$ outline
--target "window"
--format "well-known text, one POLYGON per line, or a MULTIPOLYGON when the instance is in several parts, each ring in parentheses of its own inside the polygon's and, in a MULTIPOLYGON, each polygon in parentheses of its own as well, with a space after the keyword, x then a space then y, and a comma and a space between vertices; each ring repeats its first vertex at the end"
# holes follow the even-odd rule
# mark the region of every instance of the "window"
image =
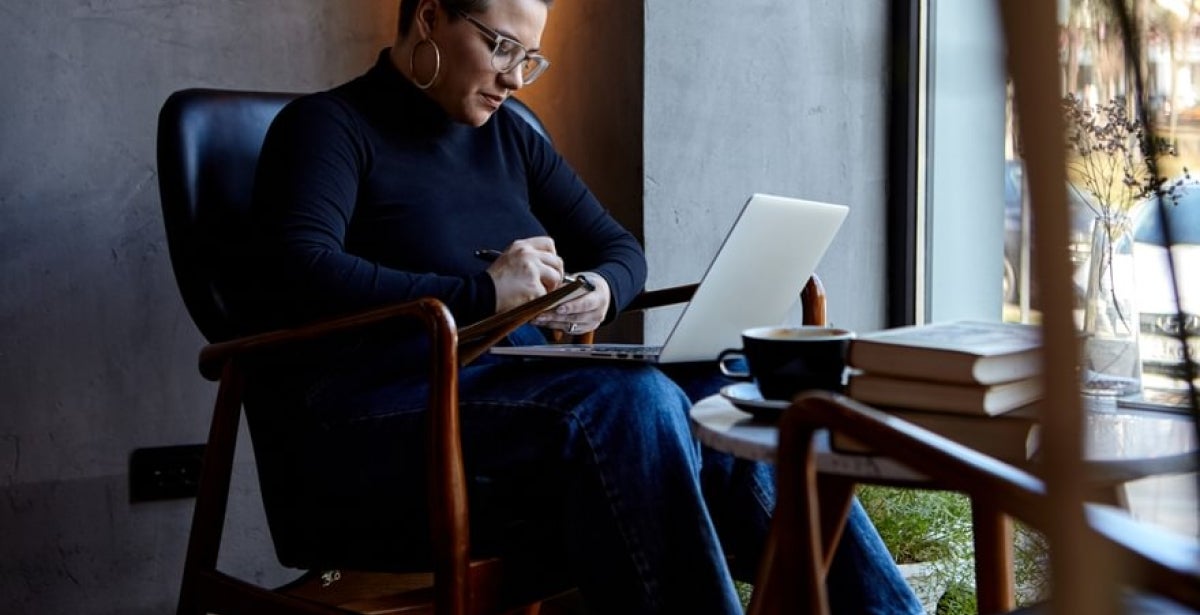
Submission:
MULTIPOLYGON (((1024 173, 1005 69, 1002 33, 994 3, 897 0, 893 12, 893 36, 910 43, 908 57, 894 59, 896 81, 892 99, 892 178, 902 178, 891 187, 889 322, 893 325, 960 318, 976 318, 1039 322, 1039 293, 1031 271, 1037 255, 1030 248, 1030 220, 1024 190, 1024 173)), ((1181 389, 1183 382, 1182 346, 1170 333, 1200 321, 1200 197, 1200 189, 1189 188, 1185 168, 1200 182, 1200 2, 1193 0, 1138 0, 1148 107, 1157 134, 1172 146, 1173 155, 1159 158, 1160 175, 1186 186, 1178 193, 1180 206, 1170 209, 1175 264, 1184 313, 1176 314, 1164 242, 1146 238, 1161 237, 1157 212, 1138 199, 1128 203, 1135 228, 1135 262, 1143 381, 1150 388, 1181 389)), ((1131 70, 1125 61, 1119 24, 1107 3, 1096 0, 1058 0, 1061 33, 1060 64, 1064 97, 1071 95, 1088 108, 1133 98, 1131 70)), ((1076 177, 1067 186, 1071 231, 1070 241, 1078 321, 1082 324, 1096 200, 1076 177)), ((1189 343, 1194 362, 1200 351, 1199 329, 1189 343)))
MULTIPOLYGON (((892 202, 891 324, 963 318, 1039 321, 1038 294, 1030 272, 1037 255, 1030 250, 1020 145, 1016 140, 998 11, 993 3, 949 0, 896 0, 897 15, 907 18, 895 33, 912 44, 908 61, 899 65, 893 97, 893 173, 892 202)), ((1156 225, 1157 213, 1141 200, 1129 204, 1133 216, 1143 385, 1148 388, 1181 388, 1181 346, 1168 335, 1181 328, 1197 327, 1189 342, 1193 358, 1200 355, 1200 188, 1189 188, 1186 180, 1177 205, 1169 209, 1183 314, 1175 314, 1164 261, 1167 248, 1156 225)), ((1200 181, 1200 0, 1136 0, 1141 22, 1148 108, 1156 133, 1172 145, 1176 154, 1160 160, 1160 174, 1173 183, 1184 177, 1186 168, 1200 181)), ((1058 0, 1061 34, 1060 63, 1064 97, 1070 94, 1089 107, 1133 95, 1133 86, 1115 16, 1098 0, 1058 0)), ((1134 486, 1130 496, 1145 518, 1191 533, 1196 529, 1193 477, 1134 486)), ((1065 186, 1072 211, 1071 257, 1081 273, 1089 266, 1092 212, 1088 193, 1065 186)), ((1069 171, 1068 182, 1079 181, 1069 171)))
MULTIPOLYGON (((1154 389, 1181 389, 1184 385, 1182 346, 1173 335, 1181 327, 1191 330, 1193 362, 1200 348, 1200 324, 1200 294, 1200 197, 1186 170, 1200 167, 1200 3, 1193 0, 1140 0, 1132 5, 1142 46, 1139 61, 1143 68, 1143 94, 1150 123, 1164 146, 1157 156, 1158 173, 1173 190, 1177 204, 1168 206, 1177 279, 1181 284, 1182 316, 1177 313, 1166 254, 1167 242, 1159 231, 1160 222, 1153 201, 1136 195, 1144 180, 1138 179, 1134 190, 1112 187, 1124 181, 1127 173, 1088 173, 1084 164, 1069 164, 1067 192, 1071 226, 1070 242, 1076 294, 1081 304, 1087 291, 1094 220, 1106 208, 1130 214, 1134 237, 1132 264, 1136 294, 1134 304, 1140 331, 1139 347, 1143 387, 1154 389)), ((1061 34, 1059 60, 1064 94, 1078 110, 1094 113, 1092 125, 1111 125, 1116 114, 1125 113, 1139 126, 1139 110, 1131 104, 1138 97, 1119 22, 1108 3, 1095 0, 1059 0, 1059 18, 1061 34)), ((1004 279, 1005 317, 1011 320, 1037 321, 1038 291, 1030 282, 1029 267, 1036 255, 1029 254, 1020 176, 1022 170, 1011 111, 1006 120, 1004 279)), ((1132 174, 1139 174, 1136 155, 1132 174)))
POLYGON ((991 3, 896 0, 892 18, 895 40, 908 42, 909 57, 893 60, 895 82, 891 104, 891 186, 889 319, 892 325, 964 318, 999 319, 1004 291, 1000 283, 1003 270, 1002 251, 1005 106, 1002 42, 995 8, 991 3))

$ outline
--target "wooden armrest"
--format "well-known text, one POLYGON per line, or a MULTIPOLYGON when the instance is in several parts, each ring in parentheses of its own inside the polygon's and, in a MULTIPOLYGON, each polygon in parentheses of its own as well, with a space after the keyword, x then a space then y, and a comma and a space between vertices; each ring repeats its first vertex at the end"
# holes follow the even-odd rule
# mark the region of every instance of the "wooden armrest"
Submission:
MULTIPOLYGON (((1200 451, 1191 451, 1167 456, 1128 460, 1085 460, 1086 479, 1089 487, 1109 487, 1148 477, 1195 472, 1200 468, 1200 451)), ((1035 465, 1030 468, 1036 472, 1045 469, 1035 465)))
MULTIPOLYGON (((314 340, 338 333, 357 330, 399 318, 412 318, 420 321, 431 339, 428 438, 430 539, 434 546, 434 572, 440 583, 435 591, 465 596, 470 558, 469 525, 467 514, 466 476, 462 453, 458 409, 459 337, 452 314, 442 302, 432 297, 416 300, 322 321, 292 329, 268 332, 206 346, 200 352, 200 371, 207 378, 221 382, 201 482, 201 492, 212 492, 217 496, 228 491, 243 383, 242 376, 233 358, 283 348, 290 344, 314 340)), ((211 497, 201 510, 199 503, 193 522, 215 527, 216 539, 212 544, 220 544, 220 523, 224 516, 225 497, 211 497)), ((216 563, 216 550, 195 556, 216 563)), ((519 326, 506 319, 496 329, 519 326)), ((477 348, 482 343, 476 338, 471 348, 477 348)), ((489 329, 482 334, 489 337, 494 331, 489 329)))
POLYGON ((336 333, 351 331, 401 317, 421 319, 426 330, 434 339, 434 347, 442 345, 440 337, 450 332, 444 345, 452 350, 447 355, 452 363, 464 365, 472 361, 517 328, 531 320, 544 310, 572 296, 578 289, 592 290, 586 279, 580 278, 561 285, 558 289, 500 313, 490 316, 456 331, 454 318, 440 300, 428 297, 318 322, 291 329, 268 332, 210 345, 201 350, 200 371, 207 378, 214 380, 219 379, 222 366, 231 356, 278 348, 282 345, 321 338, 336 333))
MULTIPOLYGON (((649 291, 644 291, 633 298, 625 308, 625 312, 639 311, 688 302, 698 288, 698 284, 688 284, 649 291)), ((801 298, 803 309, 803 324, 808 325, 824 326, 827 322, 826 297, 824 287, 817 275, 813 274, 802 291, 801 298)), ((552 331, 551 340, 555 343, 571 342, 588 344, 594 342, 594 332, 571 336, 560 331, 552 331)))
MULTIPOLYGON (((693 295, 699 284, 690 284, 682 286, 672 287, 650 291, 644 291, 632 299, 629 305, 625 308, 624 312, 638 311, 687 302, 693 295)), ((594 343, 595 337, 595 332, 591 331, 582 334, 572 335, 556 330, 550 332, 551 342, 556 343, 574 343, 587 344, 594 343)))
MULTIPOLYGON (((631 300, 630 304, 625 307, 624 312, 640 311, 689 301, 699 284, 689 284, 680 286, 641 292, 631 300)), ((572 342, 574 343, 589 344, 594 342, 594 331, 572 336, 561 331, 551 331, 551 342, 558 343, 572 342)))
POLYGON ((1200 608, 1200 541, 1195 537, 1169 531, 1134 519, 1125 511, 1102 505, 1087 504, 1086 513, 1089 526, 1101 540, 1101 544, 1117 551, 1113 555, 1121 561, 1126 574, 1130 576, 1136 585, 1148 589, 1157 594, 1169 597, 1193 608, 1200 608))
POLYGON ((644 291, 635 297, 625 309, 627 311, 637 311, 686 302, 690 300, 699 284, 689 284, 681 286, 671 287, 650 291, 644 291))
POLYGON ((803 325, 824 326, 828 324, 827 317, 827 297, 823 284, 818 276, 814 273, 809 279, 801 293, 801 301, 803 308, 803 325))
MULTIPOLYGON (((322 321, 292 329, 268 332, 210 345, 201 350, 200 371, 207 378, 221 381, 221 390, 218 394, 218 408, 227 410, 214 414, 214 426, 220 419, 231 443, 236 430, 236 409, 241 403, 241 378, 231 358, 280 348, 290 344, 318 339, 337 333, 353 331, 399 318, 413 318, 421 321, 431 338, 428 442, 429 448, 429 488, 430 534, 435 556, 434 567, 437 578, 449 580, 439 591, 459 592, 466 581, 470 555, 465 470, 462 454, 458 410, 458 333, 453 316, 442 302, 432 297, 416 300, 322 321)), ((223 453, 223 480, 227 490, 233 449, 230 443, 223 453)))
MULTIPOLYGON (((820 391, 811 391, 798 396, 781 420, 781 443, 786 433, 809 432, 822 428, 843 432, 869 446, 879 454, 893 459, 930 478, 944 488, 965 492, 1036 527, 1046 527, 1050 520, 1044 482, 1029 472, 1003 462, 913 424, 841 395, 820 391)), ((785 455, 781 445, 780 456, 785 455)))
MULTIPOLYGON (((698 284, 690 284, 681 286, 671 287, 650 291, 645 291, 636 296, 625 309, 625 311, 635 311, 655 308, 689 301, 696 291, 698 284)), ((827 323, 826 296, 824 286, 817 275, 813 274, 800 294, 802 299, 804 324, 811 325, 823 326, 827 323)))
MULTIPOLYGON (((403 317, 421 319, 430 335, 447 335, 456 336, 453 317, 441 301, 431 298, 423 298, 412 301, 321 321, 295 328, 271 331, 208 345, 200 351, 199 366, 201 374, 210 381, 219 379, 224 364, 234 356, 255 354, 259 352, 277 349, 290 344, 323 338, 333 334, 351 331, 403 317)), ((457 338, 451 337, 448 346, 455 355, 457 338)), ((450 358, 456 361, 456 356, 450 358)))
MULTIPOLYGON (((798 395, 780 420, 777 482, 781 485, 775 517, 785 530, 774 530, 780 542, 773 556, 776 563, 758 582, 772 591, 765 601, 767 611, 781 604, 791 607, 802 605, 812 613, 824 612, 824 595, 818 588, 806 592, 789 581, 800 570, 809 580, 808 588, 817 588, 819 531, 814 504, 816 467, 814 431, 825 428, 846 433, 876 451, 929 477, 938 487, 967 493, 972 501, 1021 520, 1046 533, 1062 512, 1052 510, 1044 482, 1030 473, 994 459, 913 424, 838 394, 815 391, 798 395)), ((1088 549, 1109 554, 1109 560, 1122 562, 1124 578, 1134 585, 1194 607, 1200 606, 1200 541, 1136 521, 1123 511, 1088 503, 1086 510, 1088 549)))

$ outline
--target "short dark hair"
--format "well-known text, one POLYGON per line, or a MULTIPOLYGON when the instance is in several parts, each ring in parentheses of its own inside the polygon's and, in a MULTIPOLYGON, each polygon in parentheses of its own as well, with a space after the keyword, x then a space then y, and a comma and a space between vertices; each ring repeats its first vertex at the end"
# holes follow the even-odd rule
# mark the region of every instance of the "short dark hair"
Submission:
MULTIPOLYGON (((449 15, 456 16, 458 12, 475 13, 486 11, 494 0, 439 0, 449 15)), ((407 34, 410 30, 415 17, 416 10, 420 0, 401 0, 399 14, 398 30, 402 35, 407 34)), ((553 0, 542 0, 547 6, 551 5, 553 0)))

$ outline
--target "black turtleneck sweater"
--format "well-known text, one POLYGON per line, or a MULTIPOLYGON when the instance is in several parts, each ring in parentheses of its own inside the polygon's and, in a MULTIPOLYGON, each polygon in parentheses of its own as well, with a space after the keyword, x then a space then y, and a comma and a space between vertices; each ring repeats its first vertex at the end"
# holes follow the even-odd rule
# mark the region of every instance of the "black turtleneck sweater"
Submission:
POLYGON ((483 248, 502 250, 514 240, 537 235, 552 235, 568 271, 593 271, 605 277, 613 293, 613 311, 623 306, 642 288, 646 274, 644 255, 635 238, 615 222, 554 148, 513 111, 503 106, 479 129, 450 120, 439 107, 392 66, 386 49, 368 73, 332 90, 299 98, 281 112, 269 130, 258 165, 254 199, 255 237, 261 274, 254 277, 255 328, 277 327, 424 296, 436 297, 445 302, 461 326, 495 312, 495 288, 475 250, 483 248))

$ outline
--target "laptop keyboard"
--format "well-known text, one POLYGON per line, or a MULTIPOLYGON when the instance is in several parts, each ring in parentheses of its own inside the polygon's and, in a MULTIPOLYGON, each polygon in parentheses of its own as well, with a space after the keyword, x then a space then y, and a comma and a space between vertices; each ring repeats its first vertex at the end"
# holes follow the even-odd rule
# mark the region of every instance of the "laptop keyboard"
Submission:
POLYGON ((598 352, 620 354, 632 356, 653 356, 659 354, 661 350, 662 346, 652 345, 637 346, 635 345, 615 345, 595 344, 590 346, 591 352, 598 352))
POLYGON ((662 346, 656 345, 610 344, 584 344, 578 345, 564 344, 555 346, 556 350, 564 352, 584 354, 593 356, 619 358, 650 358, 657 357, 661 352, 662 346))

